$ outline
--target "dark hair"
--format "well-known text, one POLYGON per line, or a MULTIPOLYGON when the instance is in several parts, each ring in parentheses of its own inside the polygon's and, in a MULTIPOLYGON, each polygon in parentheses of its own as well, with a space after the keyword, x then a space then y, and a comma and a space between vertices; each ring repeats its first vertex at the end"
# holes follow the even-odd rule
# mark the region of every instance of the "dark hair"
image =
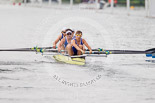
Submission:
POLYGON ((66 29, 65 31, 67 32, 68 31, 74 32, 70 29, 66 29))
POLYGON ((82 32, 78 30, 77 32, 76 30, 76 34, 82 34, 82 32))

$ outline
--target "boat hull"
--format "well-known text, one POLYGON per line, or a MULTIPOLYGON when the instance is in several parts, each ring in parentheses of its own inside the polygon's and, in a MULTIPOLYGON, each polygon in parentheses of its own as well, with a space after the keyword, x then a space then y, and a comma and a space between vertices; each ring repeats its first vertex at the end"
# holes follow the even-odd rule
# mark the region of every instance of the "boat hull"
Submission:
POLYGON ((60 55, 55 55, 53 56, 55 60, 66 63, 70 64, 81 65, 85 65, 85 56, 80 57, 80 56, 75 57, 77 56, 72 56, 74 57, 58 54, 60 55))

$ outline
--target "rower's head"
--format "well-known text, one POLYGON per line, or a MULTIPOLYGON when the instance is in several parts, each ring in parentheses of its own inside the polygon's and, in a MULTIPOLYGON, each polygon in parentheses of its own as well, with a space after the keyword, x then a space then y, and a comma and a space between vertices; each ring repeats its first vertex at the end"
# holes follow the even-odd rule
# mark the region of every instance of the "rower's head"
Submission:
POLYGON ((72 28, 69 29, 72 31, 72 34, 76 33, 74 32, 76 31, 72 28))
POLYGON ((67 29, 68 28, 64 27, 61 32, 65 37, 66 35, 66 33, 67 29))
POLYGON ((68 31, 72 32, 72 38, 74 35, 74 31, 71 29, 66 29, 66 33, 68 31))
POLYGON ((67 29, 66 30, 66 31, 70 31, 73 32, 73 30, 69 28, 67 29))
POLYGON ((82 32, 78 30, 75 35, 77 39, 82 37, 82 32))
POLYGON ((66 35, 68 39, 72 39, 72 32, 70 31, 66 31, 66 35))

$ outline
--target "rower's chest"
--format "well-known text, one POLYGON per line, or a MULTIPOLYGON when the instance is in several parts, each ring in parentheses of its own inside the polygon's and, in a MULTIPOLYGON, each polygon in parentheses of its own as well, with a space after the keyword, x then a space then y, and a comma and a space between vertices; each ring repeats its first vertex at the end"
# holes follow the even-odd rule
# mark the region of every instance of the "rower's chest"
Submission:
POLYGON ((81 43, 81 41, 76 41, 76 42, 79 46, 81 43))
POLYGON ((65 40, 65 42, 70 43, 71 43, 71 40, 65 40))

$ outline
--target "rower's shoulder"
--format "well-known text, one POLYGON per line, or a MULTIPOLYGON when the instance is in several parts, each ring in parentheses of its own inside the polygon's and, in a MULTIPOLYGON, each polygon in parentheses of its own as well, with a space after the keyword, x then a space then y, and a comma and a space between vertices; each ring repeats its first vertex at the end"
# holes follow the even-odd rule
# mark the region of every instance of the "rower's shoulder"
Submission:
POLYGON ((59 41, 62 42, 64 43, 65 41, 65 37, 64 37, 59 41))
POLYGON ((63 35, 64 34, 59 34, 59 37, 62 37, 63 35))
POLYGON ((82 40, 82 42, 85 42, 86 41, 83 37, 82 40))
POLYGON ((61 33, 59 36, 58 34, 58 38, 61 39, 62 37, 61 33))
POLYGON ((62 40, 65 40, 65 37, 63 37, 62 40))

